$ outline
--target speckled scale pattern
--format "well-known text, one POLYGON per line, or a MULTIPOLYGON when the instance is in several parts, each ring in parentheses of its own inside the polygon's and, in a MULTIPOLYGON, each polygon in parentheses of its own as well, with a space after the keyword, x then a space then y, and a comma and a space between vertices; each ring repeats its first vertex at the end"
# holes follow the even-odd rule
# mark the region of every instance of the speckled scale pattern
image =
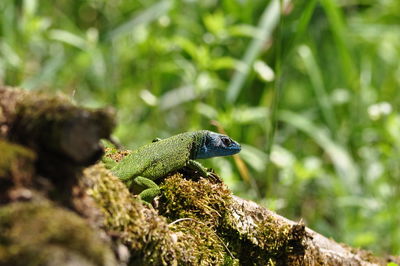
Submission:
POLYGON ((204 137, 207 132, 205 129, 200 131, 182 133, 162 140, 145 145, 135 150, 127 156, 111 170, 114 174, 124 180, 128 180, 137 176, 141 176, 153 180, 160 178, 171 172, 175 171, 185 166, 188 161, 193 158, 204 137))

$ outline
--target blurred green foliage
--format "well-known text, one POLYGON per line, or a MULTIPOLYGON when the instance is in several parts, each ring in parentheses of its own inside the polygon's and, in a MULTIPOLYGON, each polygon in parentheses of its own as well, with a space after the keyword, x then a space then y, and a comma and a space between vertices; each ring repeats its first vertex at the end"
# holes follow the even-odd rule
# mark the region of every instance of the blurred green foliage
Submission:
POLYGON ((244 144, 241 157, 249 168, 252 183, 244 182, 232 158, 216 158, 205 162, 222 175, 235 194, 254 200, 293 220, 303 219, 307 225, 325 235, 354 246, 371 249, 381 253, 400 254, 400 115, 398 107, 400 102, 400 0, 316 0, 280 1, 247 0, 125 1, 86 0, 75 1, 1 0, 0 8, 0 83, 19 86, 32 90, 62 91, 89 106, 114 105, 118 110, 119 126, 115 134, 125 144, 133 148, 150 141, 155 137, 166 137, 179 132, 197 129, 214 129, 210 120, 218 121, 230 136, 244 144), (287 3, 285 8, 278 3, 287 3))

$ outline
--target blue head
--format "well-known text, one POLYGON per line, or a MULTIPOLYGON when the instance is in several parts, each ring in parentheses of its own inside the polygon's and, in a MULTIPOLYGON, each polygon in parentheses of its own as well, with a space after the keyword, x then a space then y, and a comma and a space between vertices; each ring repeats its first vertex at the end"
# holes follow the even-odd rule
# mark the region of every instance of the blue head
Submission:
POLYGON ((209 131, 206 131, 201 146, 200 146, 195 159, 202 159, 220 156, 227 156, 235 154, 241 151, 241 145, 227 136, 209 131))

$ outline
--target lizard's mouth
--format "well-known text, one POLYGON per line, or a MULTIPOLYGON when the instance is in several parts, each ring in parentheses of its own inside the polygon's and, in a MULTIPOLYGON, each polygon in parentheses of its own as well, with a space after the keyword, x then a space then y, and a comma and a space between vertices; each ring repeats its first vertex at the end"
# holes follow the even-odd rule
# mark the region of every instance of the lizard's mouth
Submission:
POLYGON ((230 142, 229 146, 225 147, 223 151, 221 152, 223 153, 222 156, 231 155, 238 153, 241 151, 241 145, 235 141, 233 140, 231 140, 231 144, 230 142))

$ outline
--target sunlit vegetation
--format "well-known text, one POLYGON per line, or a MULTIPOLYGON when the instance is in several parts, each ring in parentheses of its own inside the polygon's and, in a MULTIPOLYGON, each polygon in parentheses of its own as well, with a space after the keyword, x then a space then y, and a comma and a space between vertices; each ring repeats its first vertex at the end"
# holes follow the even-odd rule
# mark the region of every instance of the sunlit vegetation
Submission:
POLYGON ((400 0, 323 0, 273 1, 255 0, 154 1, 90 0, 76 1, 0 0, 0 83, 35 90, 62 92, 88 106, 114 106, 118 112, 119 125, 114 135, 125 145, 133 149, 158 137, 165 137, 184 131, 202 129, 218 130, 210 122, 215 121, 233 138, 243 144, 242 159, 248 168, 250 180, 246 180, 245 169, 230 158, 209 159, 204 163, 218 172, 236 195, 253 200, 293 220, 302 219, 308 226, 325 235, 353 246, 371 249, 379 253, 400 253, 400 95, 400 0))

